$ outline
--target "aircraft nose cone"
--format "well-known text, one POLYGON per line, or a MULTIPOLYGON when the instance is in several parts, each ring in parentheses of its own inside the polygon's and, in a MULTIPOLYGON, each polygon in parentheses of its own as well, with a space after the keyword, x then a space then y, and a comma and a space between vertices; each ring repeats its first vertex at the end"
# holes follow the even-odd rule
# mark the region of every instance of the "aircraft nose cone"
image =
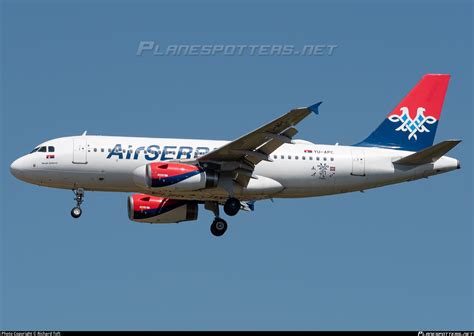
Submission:
POLYGON ((19 158, 12 163, 10 167, 10 170, 13 176, 14 176, 17 178, 21 179, 23 171, 23 169, 21 161, 22 161, 21 158, 19 158))

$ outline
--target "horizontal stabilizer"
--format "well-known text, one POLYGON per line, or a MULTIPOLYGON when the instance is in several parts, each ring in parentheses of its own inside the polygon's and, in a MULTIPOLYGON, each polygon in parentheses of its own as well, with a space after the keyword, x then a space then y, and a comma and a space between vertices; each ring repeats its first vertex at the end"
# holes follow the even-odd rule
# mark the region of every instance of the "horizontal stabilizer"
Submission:
POLYGON ((397 164, 406 165, 420 165, 435 162, 457 145, 462 141, 460 140, 446 140, 410 155, 393 162, 393 163, 397 164))

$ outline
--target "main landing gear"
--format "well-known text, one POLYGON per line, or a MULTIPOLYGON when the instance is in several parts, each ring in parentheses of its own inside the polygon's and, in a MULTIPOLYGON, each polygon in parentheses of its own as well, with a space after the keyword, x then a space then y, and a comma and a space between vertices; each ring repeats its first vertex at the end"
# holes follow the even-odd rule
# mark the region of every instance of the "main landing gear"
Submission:
POLYGON ((217 217, 216 217, 212 223, 210 228, 211 232, 214 236, 221 236, 226 232, 227 228, 227 222, 221 218, 217 217))
MULTIPOLYGON (((215 216, 215 218, 211 225, 210 229, 211 233, 215 236, 222 236, 226 232, 227 228, 227 222, 223 219, 219 217, 219 203, 215 201, 205 202, 205 208, 213 212, 215 216)), ((227 215, 232 216, 236 215, 240 209, 241 205, 240 201, 235 198, 229 198, 224 205, 224 211, 227 215)))
POLYGON ((238 199, 231 197, 225 202, 224 207, 224 211, 227 215, 232 216, 234 216, 239 212, 241 205, 240 201, 238 199))
POLYGON ((74 207, 71 211, 71 216, 74 218, 78 218, 81 216, 82 212, 81 205, 84 200, 84 189, 80 188, 76 189, 73 189, 75 196, 74 200, 76 201, 76 207, 74 207))

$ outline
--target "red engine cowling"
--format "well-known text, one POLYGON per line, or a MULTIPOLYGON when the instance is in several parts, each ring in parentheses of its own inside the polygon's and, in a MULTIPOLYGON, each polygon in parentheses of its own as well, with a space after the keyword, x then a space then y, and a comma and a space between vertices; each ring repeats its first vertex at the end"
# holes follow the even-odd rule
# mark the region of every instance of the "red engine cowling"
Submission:
POLYGON ((155 223, 176 223, 184 221, 196 220, 198 215, 198 206, 197 202, 158 197, 142 194, 133 194, 128 197, 128 213, 130 220, 138 222, 155 223))
POLYGON ((217 173, 210 171, 205 171, 197 166, 178 163, 156 162, 138 168, 134 171, 133 176, 135 183, 140 186, 146 188, 186 191, 191 191, 206 188, 212 188, 217 186, 218 178, 217 173))

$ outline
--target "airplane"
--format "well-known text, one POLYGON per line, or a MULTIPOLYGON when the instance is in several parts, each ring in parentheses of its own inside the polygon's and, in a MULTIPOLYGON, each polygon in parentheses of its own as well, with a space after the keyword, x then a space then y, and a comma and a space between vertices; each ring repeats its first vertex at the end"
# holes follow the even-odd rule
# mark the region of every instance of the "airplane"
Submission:
POLYGON ((444 155, 462 140, 446 140, 433 145, 443 103, 450 78, 450 74, 426 74, 366 139, 351 146, 318 144, 294 138, 298 131, 295 126, 310 114, 319 114, 320 102, 308 107, 296 108, 263 126, 232 141, 171 139, 107 136, 80 135, 53 139, 36 146, 31 152, 15 160, 10 167, 11 173, 20 180, 41 186, 73 190, 77 205, 70 211, 73 218, 81 217, 85 191, 134 192, 128 198, 128 215, 131 221, 159 224, 197 220, 199 204, 215 214, 210 230, 214 236, 221 236, 227 231, 227 223, 220 215, 220 205, 228 216, 235 216, 240 210, 253 211, 255 202, 266 199, 311 197, 359 191, 428 177, 460 168, 460 161, 444 155))

